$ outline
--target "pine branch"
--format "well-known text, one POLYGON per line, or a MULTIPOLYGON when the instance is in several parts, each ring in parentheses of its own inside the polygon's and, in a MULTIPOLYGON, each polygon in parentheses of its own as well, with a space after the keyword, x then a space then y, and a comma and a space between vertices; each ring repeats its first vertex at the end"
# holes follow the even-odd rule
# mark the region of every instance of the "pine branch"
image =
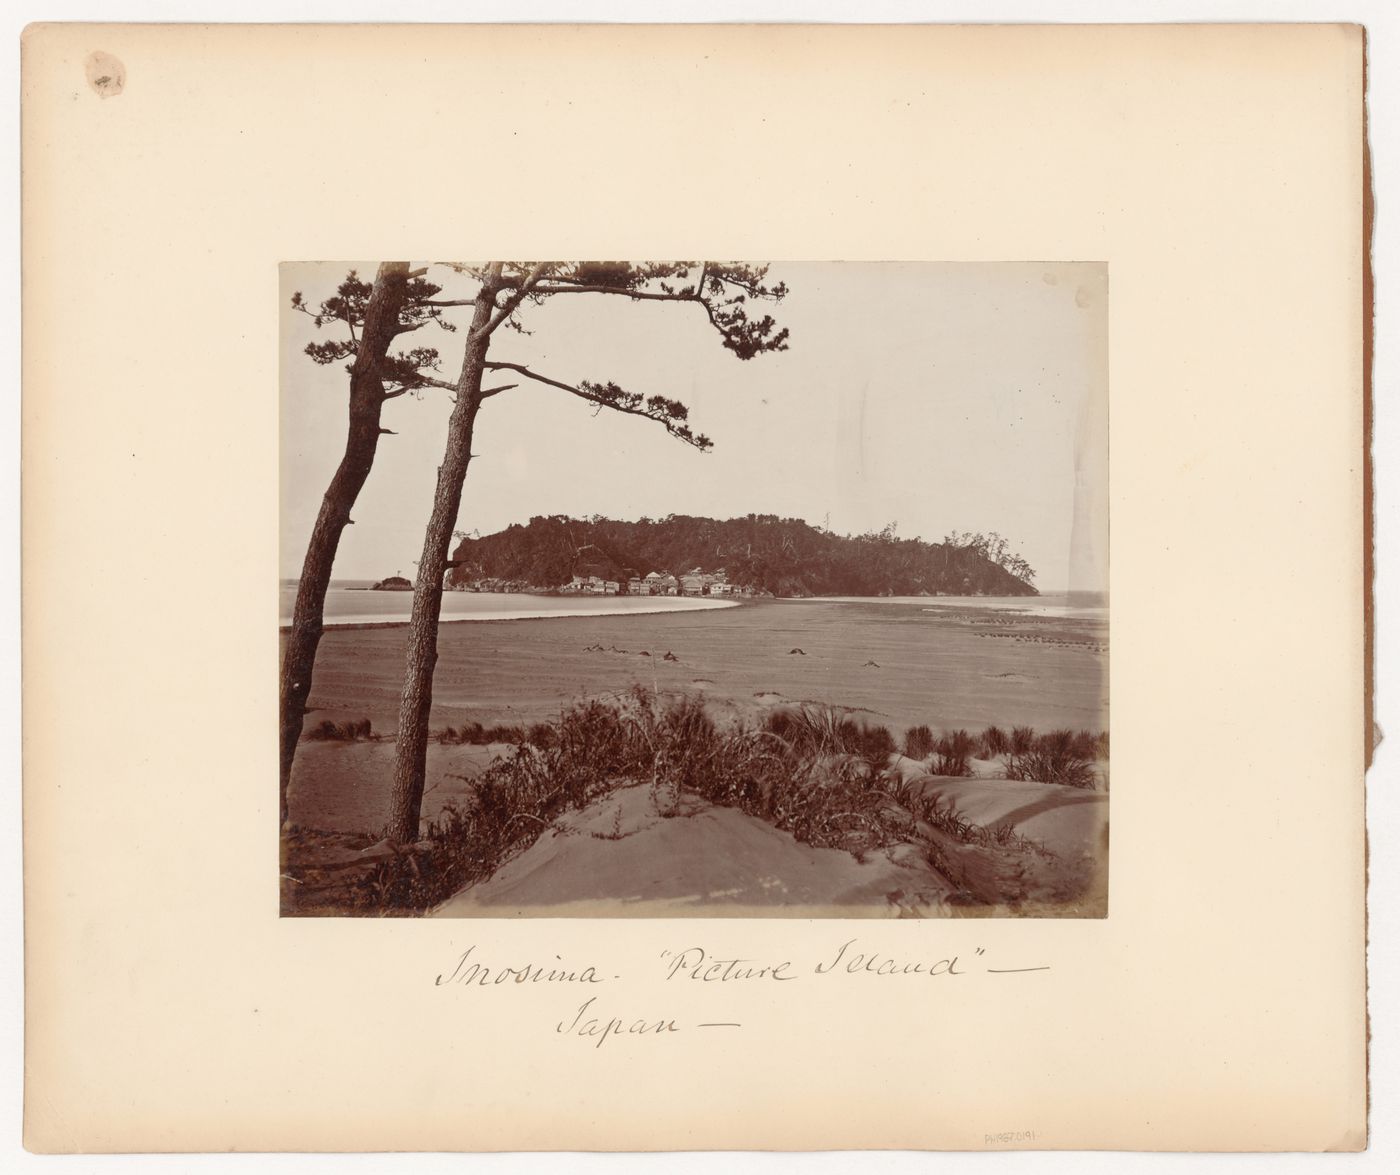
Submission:
POLYGON ((549 267, 546 263, 536 263, 521 284, 514 290, 481 331, 482 336, 489 336, 515 311, 549 267))
POLYGON ((702 451, 709 451, 713 443, 707 436, 694 433, 686 423, 689 411, 684 404, 659 396, 643 397, 638 393, 627 392, 610 381, 604 384, 582 381, 575 385, 551 378, 520 364, 488 360, 485 365, 488 369, 513 371, 525 377, 566 392, 599 407, 648 419, 662 425, 669 434, 702 451))
POLYGON ((746 304, 749 299, 780 301, 788 294, 784 283, 764 286, 767 267, 715 262, 701 262, 694 285, 672 284, 688 281, 693 262, 658 263, 640 266, 623 263, 578 263, 572 272, 554 273, 547 284, 538 284, 532 294, 537 301, 554 294, 587 293, 625 297, 635 301, 697 302, 702 306, 712 327, 721 334, 724 347, 746 360, 764 352, 787 350, 788 329, 775 330, 773 317, 750 318, 746 304))

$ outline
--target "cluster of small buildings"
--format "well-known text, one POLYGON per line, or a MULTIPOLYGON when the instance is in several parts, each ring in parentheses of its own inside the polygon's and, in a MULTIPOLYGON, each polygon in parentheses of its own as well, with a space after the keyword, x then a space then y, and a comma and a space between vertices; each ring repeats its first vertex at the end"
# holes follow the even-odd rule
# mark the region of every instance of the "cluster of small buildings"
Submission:
POLYGON ((582 566, 577 569, 570 581, 561 590, 589 594, 618 594, 672 596, 746 596, 751 594, 749 587, 728 583, 724 569, 706 573, 699 568, 678 576, 666 572, 652 571, 644 576, 630 573, 626 579, 609 579, 602 568, 582 566))

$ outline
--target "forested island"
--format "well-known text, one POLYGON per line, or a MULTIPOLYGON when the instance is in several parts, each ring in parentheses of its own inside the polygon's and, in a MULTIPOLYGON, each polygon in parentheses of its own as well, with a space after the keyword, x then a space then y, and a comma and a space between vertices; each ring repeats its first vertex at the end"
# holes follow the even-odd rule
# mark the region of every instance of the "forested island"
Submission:
POLYGON ((961 595, 1034 596, 1034 571, 1000 536, 954 532, 938 543, 896 537, 894 526, 856 536, 840 536, 796 518, 752 514, 726 520, 680 515, 629 522, 597 516, 582 520, 562 515, 539 516, 483 537, 459 535, 446 582, 451 589, 546 590, 562 588, 582 571, 623 584, 654 572, 682 577, 689 571, 722 572, 728 583, 755 592, 787 597, 961 595))

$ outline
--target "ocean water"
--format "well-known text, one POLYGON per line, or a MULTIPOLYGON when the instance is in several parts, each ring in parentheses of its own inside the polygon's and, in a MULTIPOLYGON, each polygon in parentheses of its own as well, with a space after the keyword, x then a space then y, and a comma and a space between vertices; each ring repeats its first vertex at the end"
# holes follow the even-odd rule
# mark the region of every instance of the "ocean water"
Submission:
MULTIPOLYGON (((736 601, 683 597, 617 596, 552 596, 506 593, 445 592, 440 616, 443 621, 474 620, 496 620, 721 609, 738 606, 736 601)), ((358 624, 406 623, 411 615, 412 592, 365 591, 374 581, 333 580, 326 599, 324 622, 328 627, 358 624)), ((283 580, 280 586, 279 625, 290 624, 295 601, 296 581, 283 580)))
POLYGON ((1107 593, 1063 592, 1026 597, 957 596, 925 597, 823 597, 783 602, 808 604, 841 603, 913 605, 929 611, 945 609, 979 609, 1014 612, 1032 616, 1078 617, 1088 619, 1106 619, 1108 615, 1107 593))

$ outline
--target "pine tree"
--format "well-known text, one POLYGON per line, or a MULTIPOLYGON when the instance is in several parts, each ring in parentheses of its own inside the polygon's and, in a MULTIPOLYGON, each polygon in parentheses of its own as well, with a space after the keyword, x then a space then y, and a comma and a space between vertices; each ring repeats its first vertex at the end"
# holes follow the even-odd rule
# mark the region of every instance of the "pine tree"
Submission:
POLYGON ((280 682, 280 822, 287 823, 290 771, 301 732, 323 625, 324 603, 340 539, 374 462, 379 440, 387 431, 380 424, 383 403, 427 385, 427 372, 438 367, 438 354, 430 347, 390 353, 394 340, 433 321, 448 331, 456 328, 441 318, 441 304, 432 301, 441 288, 424 281, 421 272, 410 273, 408 262, 383 262, 372 285, 351 271, 333 294, 313 309, 300 292, 293 295, 292 308, 313 318, 316 328, 343 327, 344 336, 306 345, 305 352, 316 364, 327 365, 349 359, 348 426, 344 454, 324 496, 307 549, 299 582, 291 627, 285 642, 280 682))
POLYGON ((786 348, 788 333, 768 315, 750 316, 751 303, 781 300, 787 292, 782 283, 765 285, 767 267, 714 262, 670 262, 666 263, 586 262, 546 263, 492 262, 482 266, 453 266, 476 282, 472 316, 461 371, 455 383, 428 381, 451 390, 456 399, 423 546, 415 590, 395 753, 390 837, 401 844, 418 839, 440 612, 449 548, 470 462, 477 417, 485 401, 518 385, 482 389, 486 372, 503 372, 540 383, 599 407, 648 419, 682 442, 705 452, 712 441, 689 426, 687 407, 677 399, 625 390, 612 381, 563 380, 507 360, 487 358, 499 328, 521 329, 518 315, 550 298, 594 295, 698 305, 725 347, 742 360, 786 348))

